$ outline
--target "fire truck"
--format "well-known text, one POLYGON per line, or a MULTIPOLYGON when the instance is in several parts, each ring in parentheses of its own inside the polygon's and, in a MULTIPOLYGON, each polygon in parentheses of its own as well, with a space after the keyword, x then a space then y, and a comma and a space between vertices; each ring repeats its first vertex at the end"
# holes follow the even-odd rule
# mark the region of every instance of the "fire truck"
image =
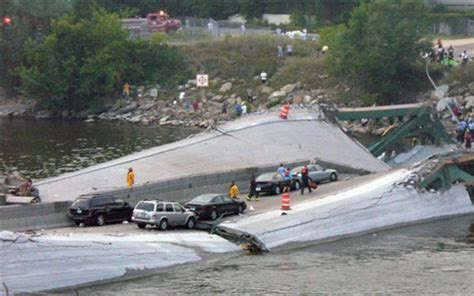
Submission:
POLYGON ((129 18, 121 20, 122 26, 123 29, 128 31, 131 37, 137 37, 146 36, 152 33, 159 32, 164 32, 169 33, 181 29, 181 21, 178 19, 169 18, 168 14, 161 10, 157 13, 150 13, 146 15, 146 18, 129 18))

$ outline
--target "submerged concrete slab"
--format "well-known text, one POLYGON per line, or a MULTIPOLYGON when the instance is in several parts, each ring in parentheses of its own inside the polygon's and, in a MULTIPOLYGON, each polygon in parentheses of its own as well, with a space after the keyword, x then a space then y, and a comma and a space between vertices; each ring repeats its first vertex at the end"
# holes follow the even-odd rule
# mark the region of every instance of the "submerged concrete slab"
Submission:
POLYGON ((323 198, 295 205, 287 214, 282 216, 282 210, 271 211, 244 218, 237 221, 224 223, 218 226, 227 229, 245 232, 255 236, 269 249, 292 243, 322 240, 357 234, 384 228, 455 215, 474 213, 474 208, 464 184, 458 184, 443 192, 419 192, 410 185, 404 185, 416 170, 399 169, 385 174, 377 178, 363 182, 359 185, 323 198))
POLYGON ((40 191, 43 201, 55 201, 72 200, 78 196, 96 190, 112 190, 124 187, 128 168, 133 167, 136 172, 136 185, 193 175, 197 175, 235 169, 273 165, 283 162, 291 162, 316 158, 343 166, 374 172, 388 170, 389 166, 373 157, 365 147, 350 138, 337 126, 323 120, 317 111, 298 111, 291 114, 288 120, 281 120, 276 112, 259 115, 251 115, 188 139, 150 149, 72 173, 37 182, 36 185, 40 191))
POLYGON ((6 285, 11 293, 28 292, 33 292, 77 285, 124 276, 128 274, 190 262, 201 261, 206 254, 234 252, 242 249, 218 236, 196 231, 175 231, 166 233, 158 232, 148 232, 148 234, 120 235, 91 234, 47 235, 36 237, 0 232, 0 258, 2 258, 0 273, 0 281, 6 285))

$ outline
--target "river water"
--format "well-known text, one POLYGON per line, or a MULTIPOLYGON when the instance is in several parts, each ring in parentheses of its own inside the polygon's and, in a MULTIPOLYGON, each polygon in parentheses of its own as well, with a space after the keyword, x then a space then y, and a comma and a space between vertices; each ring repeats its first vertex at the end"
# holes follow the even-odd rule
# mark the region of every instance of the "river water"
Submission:
POLYGON ((36 179, 46 178, 73 171, 133 153, 155 146, 177 141, 197 132, 197 130, 187 128, 146 126, 113 121, 104 121, 89 123, 80 121, 44 120, 5 118, 0 116, 0 172, 17 171, 23 175, 36 179))
POLYGON ((197 263, 178 266, 166 269, 151 276, 111 284, 99 285, 78 290, 79 295, 139 295, 184 294, 263 294, 267 293, 284 294, 335 293, 360 294, 376 293, 389 294, 421 294, 432 295, 443 294, 472 295, 474 288, 474 215, 470 215, 394 229, 336 241, 329 243, 312 244, 284 249, 261 255, 236 254, 210 259, 197 263))
MULTIPOLYGON (((394 229, 328 243, 321 243, 283 249, 260 255, 232 254, 209 258, 197 263, 177 266, 159 271, 151 276, 110 284, 92 286, 78 290, 80 295, 139 295, 174 294, 254 294, 277 293, 285 294, 332 293, 364 294, 368 293, 451 294, 470 295, 474 290, 474 215, 470 215, 394 229)), ((43 178, 72 171, 158 145, 182 139, 197 131, 181 128, 149 127, 116 122, 85 123, 78 121, 40 121, 0 118, 0 171, 17 170, 26 176, 43 178)))

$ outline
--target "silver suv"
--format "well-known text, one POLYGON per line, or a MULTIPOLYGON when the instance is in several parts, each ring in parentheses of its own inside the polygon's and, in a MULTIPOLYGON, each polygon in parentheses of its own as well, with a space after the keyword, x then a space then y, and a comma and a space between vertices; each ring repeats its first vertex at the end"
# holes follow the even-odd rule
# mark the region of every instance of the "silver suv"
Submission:
POLYGON ((132 221, 136 222, 136 223, 139 228, 145 228, 147 224, 150 225, 157 225, 161 230, 165 230, 170 226, 185 226, 190 229, 194 228, 195 223, 197 219, 197 215, 193 212, 186 209, 177 202, 170 202, 150 200, 143 200, 138 203, 133 210, 132 221))

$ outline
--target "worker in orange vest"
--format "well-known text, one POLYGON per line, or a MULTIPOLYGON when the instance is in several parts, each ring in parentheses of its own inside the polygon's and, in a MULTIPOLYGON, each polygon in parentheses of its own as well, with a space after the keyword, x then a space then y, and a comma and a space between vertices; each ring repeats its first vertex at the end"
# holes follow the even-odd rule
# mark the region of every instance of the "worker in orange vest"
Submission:
POLYGON ((237 186, 234 181, 232 181, 229 189, 229 194, 228 192, 229 197, 233 199, 237 199, 238 197, 239 191, 237 186))
POLYGON ((127 185, 130 189, 134 184, 135 178, 135 174, 132 168, 129 168, 127 175, 127 185))
POLYGON ((130 91, 130 84, 129 86, 128 82, 125 82, 123 86, 122 85, 123 90, 122 94, 123 98, 128 99, 130 91))

